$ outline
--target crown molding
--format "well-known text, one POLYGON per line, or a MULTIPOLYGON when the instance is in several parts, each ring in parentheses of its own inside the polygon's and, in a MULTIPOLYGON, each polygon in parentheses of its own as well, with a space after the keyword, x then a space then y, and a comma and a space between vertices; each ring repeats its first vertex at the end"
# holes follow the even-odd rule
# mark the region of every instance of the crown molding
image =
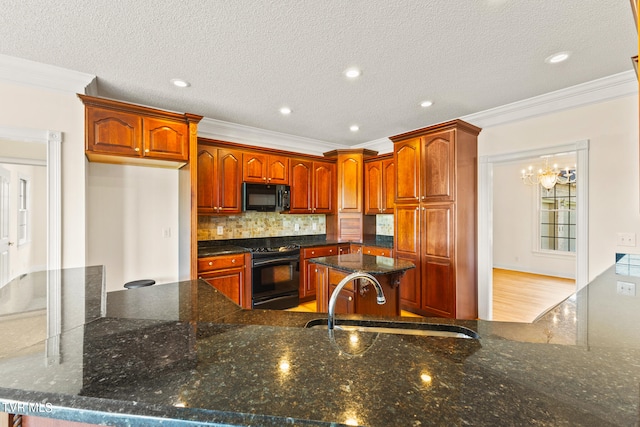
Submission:
POLYGON ((638 81, 635 71, 631 70, 552 92, 461 117, 461 119, 482 128, 490 127, 552 113, 564 110, 588 105, 638 93, 638 81))
POLYGON ((0 81, 4 81, 42 88, 66 92, 79 93, 95 93, 97 88, 96 80, 96 76, 46 64, 15 57, 0 54, 0 81))
POLYGON ((394 148, 393 143, 388 137, 382 138, 355 145, 351 148, 359 148, 368 149, 376 151, 380 154, 384 154, 392 152, 394 148))
POLYGON ((267 130, 210 118, 203 118, 198 125, 198 136, 201 137, 250 145, 296 152, 304 154, 310 154, 321 155, 325 152, 349 147, 339 144, 267 130))

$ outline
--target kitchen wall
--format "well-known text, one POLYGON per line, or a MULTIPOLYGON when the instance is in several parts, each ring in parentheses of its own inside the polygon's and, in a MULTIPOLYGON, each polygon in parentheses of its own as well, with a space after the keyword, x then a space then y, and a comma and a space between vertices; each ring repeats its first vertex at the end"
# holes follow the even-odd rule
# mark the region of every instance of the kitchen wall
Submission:
POLYGON ((86 204, 85 191, 84 120, 84 107, 74 92, 49 89, 4 81, 0 81, 0 126, 7 127, 58 131, 62 132, 61 159, 62 227, 62 268, 85 266, 85 240, 85 208, 86 204))

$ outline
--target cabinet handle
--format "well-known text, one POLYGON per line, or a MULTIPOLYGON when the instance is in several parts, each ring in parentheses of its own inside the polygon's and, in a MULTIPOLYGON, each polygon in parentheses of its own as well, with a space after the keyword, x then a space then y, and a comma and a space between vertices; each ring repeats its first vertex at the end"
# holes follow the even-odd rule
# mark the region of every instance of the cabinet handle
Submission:
POLYGON ((315 273, 318 273, 318 269, 315 269, 315 273))
POLYGON ((384 252, 380 253, 383 254, 380 256, 385 256, 385 253, 384 252))
POLYGON ((312 251, 311 254, 314 255, 315 253, 315 251, 312 251))
POLYGON ((211 261, 207 264, 210 266, 214 265, 213 264, 213 262, 211 261))
POLYGON ((348 297, 348 301, 352 301, 353 298, 350 296, 348 297))
POLYGON ((149 149, 145 149, 145 153, 149 153, 151 151, 149 149))
POLYGON ((334 251, 332 250, 328 251, 331 253, 334 251))
POLYGON ((263 177, 263 180, 266 181, 267 181, 267 177, 263 177))
POLYGON ((134 151, 139 152, 140 150, 140 148, 136 147, 134 150, 134 151))
POLYGON ((200 279, 202 279, 202 276, 197 277, 200 279))
POLYGON ((369 250, 367 250, 367 254, 370 254, 372 252, 369 250))
POLYGON ((235 263, 236 261, 236 259, 232 259, 232 261, 230 262, 235 263))

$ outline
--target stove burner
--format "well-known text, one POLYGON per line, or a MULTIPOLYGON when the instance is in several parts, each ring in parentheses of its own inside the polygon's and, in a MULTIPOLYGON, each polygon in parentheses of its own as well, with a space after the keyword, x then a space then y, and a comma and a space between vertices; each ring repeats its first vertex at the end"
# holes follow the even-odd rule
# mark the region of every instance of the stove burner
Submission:
POLYGON ((255 253, 258 252, 285 252, 297 250, 299 249, 299 245, 293 244, 292 245, 288 245, 277 247, 265 247, 251 248, 251 252, 255 253))

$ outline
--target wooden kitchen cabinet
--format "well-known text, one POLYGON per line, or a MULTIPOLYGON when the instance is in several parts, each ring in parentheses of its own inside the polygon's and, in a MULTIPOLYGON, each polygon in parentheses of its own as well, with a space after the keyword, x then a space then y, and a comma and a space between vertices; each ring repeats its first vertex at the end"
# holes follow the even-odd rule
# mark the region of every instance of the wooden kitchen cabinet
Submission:
POLYGON ((242 198, 241 177, 242 173, 241 152, 224 148, 218 148, 214 146, 205 144, 198 144, 198 173, 197 186, 198 214, 234 214, 242 212, 242 198))
POLYGON ((421 314, 466 319, 477 319, 477 217, 476 189, 477 185, 477 139, 480 129, 461 120, 455 120, 391 137, 396 165, 395 229, 394 250, 398 259, 405 259, 416 264, 416 270, 406 274, 401 283, 400 296, 403 308, 421 314))
POLYGON ((295 214, 313 213, 314 214, 328 214, 335 213, 335 164, 331 162, 315 161, 304 159, 293 159, 291 163, 291 169, 290 182, 291 186, 290 209, 290 213, 295 214))
POLYGON ((289 158, 282 155, 274 155, 250 152, 245 152, 243 155, 243 181, 246 182, 272 184, 289 185, 289 158))
POLYGON ((393 214, 395 203, 395 166, 393 158, 386 158, 379 160, 369 160, 365 162, 365 214, 369 215, 382 214, 393 214))
POLYGON ((250 254, 234 254, 232 255, 223 255, 198 259, 198 277, 208 283, 233 301, 237 304, 245 308, 251 308, 251 289, 249 281, 246 275, 246 266, 250 264, 250 254))
POLYGON ((324 246, 310 247, 301 249, 300 259, 301 263, 301 270, 303 273, 300 280, 299 296, 301 301, 306 301, 313 300, 316 296, 316 291, 317 287, 316 280, 316 265, 308 261, 313 258, 337 255, 339 253, 337 244, 324 246))
POLYGON ((361 252, 362 253, 364 254, 376 256, 393 257, 393 249, 380 247, 378 246, 363 246, 361 252))
POLYGON ((136 105, 82 95, 78 95, 85 104, 85 152, 89 160, 109 163, 172 167, 181 167, 189 161, 189 148, 190 134, 197 134, 197 124, 202 117, 197 115, 172 113, 136 105))

